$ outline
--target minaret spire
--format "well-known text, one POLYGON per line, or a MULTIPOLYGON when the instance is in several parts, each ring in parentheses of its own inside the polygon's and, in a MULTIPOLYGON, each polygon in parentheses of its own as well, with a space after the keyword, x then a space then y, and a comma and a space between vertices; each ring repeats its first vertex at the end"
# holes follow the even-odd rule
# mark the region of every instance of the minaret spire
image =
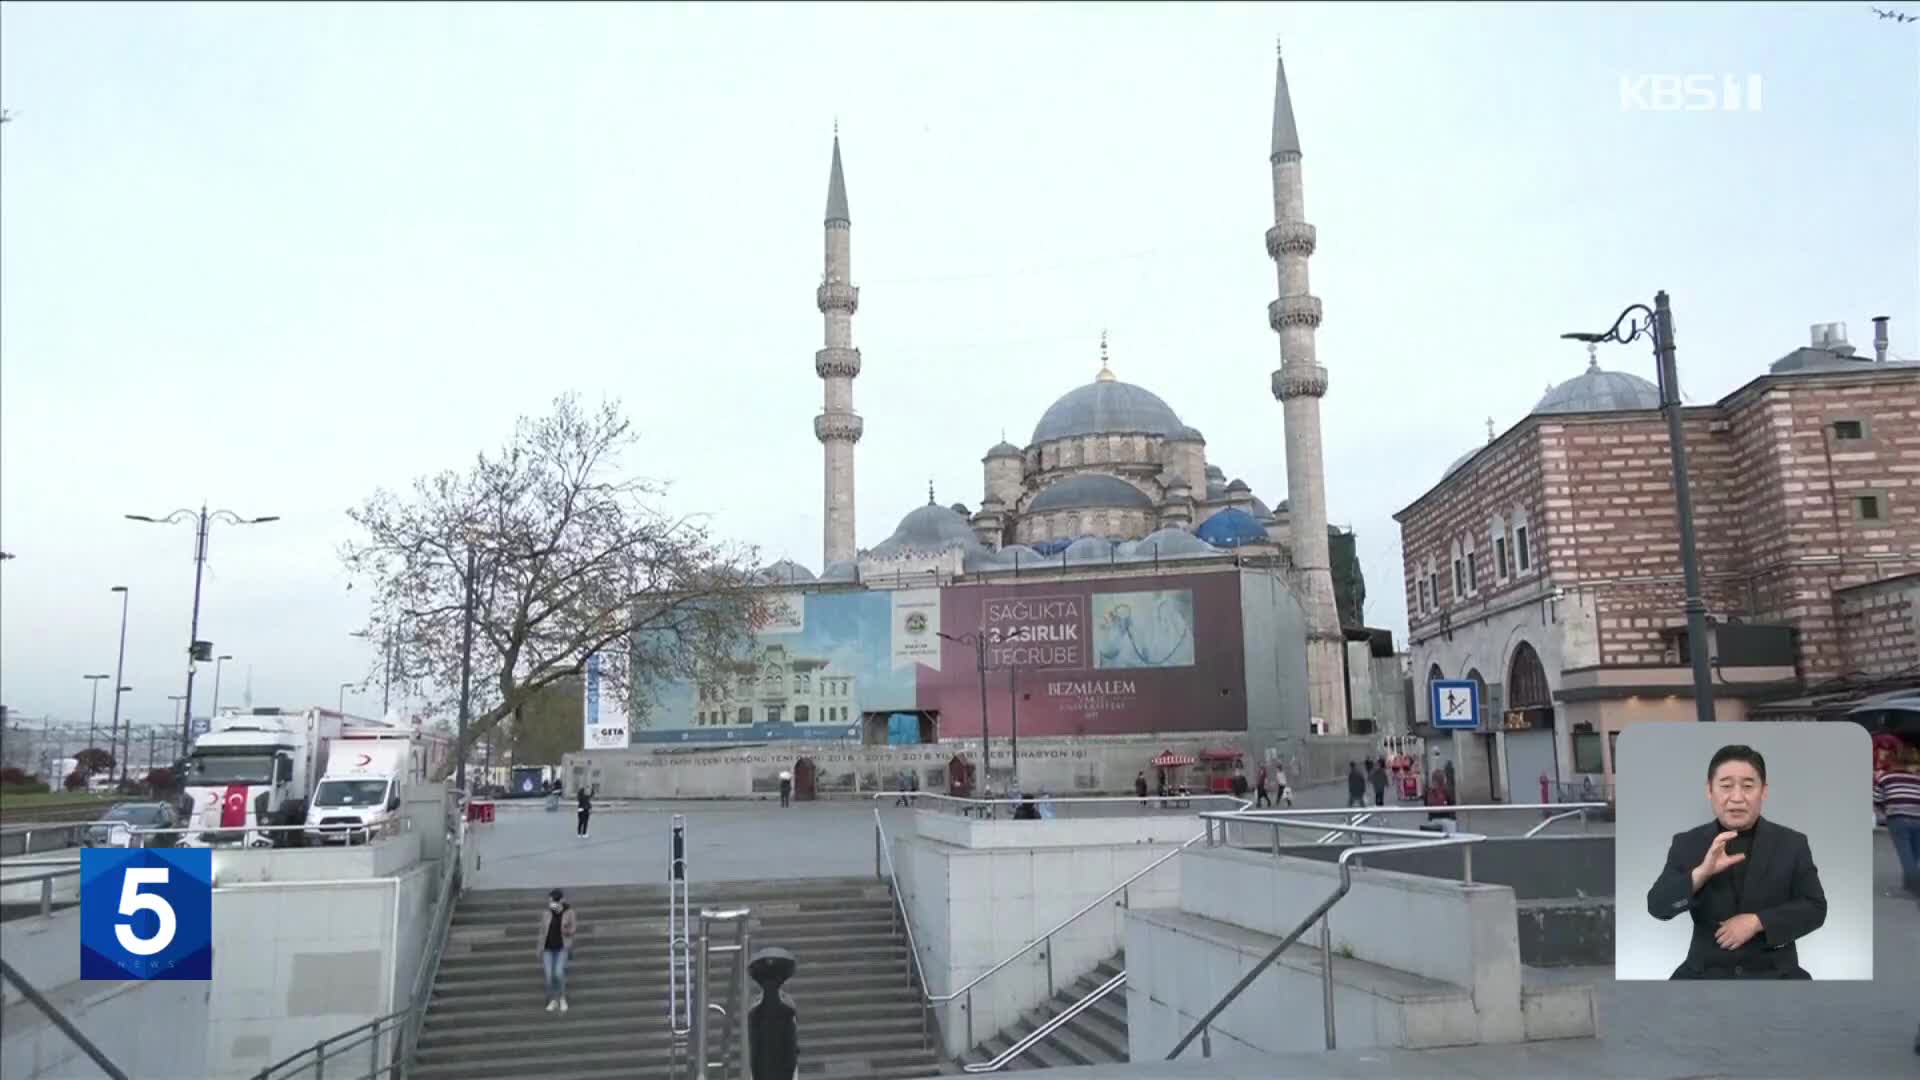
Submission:
POLYGON ((1267 251, 1276 263, 1279 297, 1269 305, 1269 324, 1280 338, 1281 366, 1272 373, 1271 387, 1283 410, 1292 576, 1305 610, 1308 639, 1309 708, 1312 715, 1327 723, 1329 731, 1345 731, 1347 690, 1343 658, 1345 642, 1331 576, 1321 425, 1320 401, 1328 386, 1327 370, 1316 361, 1315 335, 1322 318, 1322 302, 1310 293, 1308 263, 1317 243, 1315 227, 1305 221, 1300 144, 1283 60, 1277 58, 1270 158, 1275 224, 1266 234, 1267 251))
POLYGON ((853 560, 856 554, 854 522, 855 498, 854 448, 863 433, 863 419, 853 411, 851 387, 861 368, 861 352, 851 344, 851 320, 858 308, 859 289, 851 283, 850 246, 850 221, 836 117, 825 220, 825 268, 815 301, 824 318, 824 346, 815 355, 816 374, 824 381, 824 410, 814 420, 814 431, 824 450, 823 530, 824 536, 823 566, 853 560))

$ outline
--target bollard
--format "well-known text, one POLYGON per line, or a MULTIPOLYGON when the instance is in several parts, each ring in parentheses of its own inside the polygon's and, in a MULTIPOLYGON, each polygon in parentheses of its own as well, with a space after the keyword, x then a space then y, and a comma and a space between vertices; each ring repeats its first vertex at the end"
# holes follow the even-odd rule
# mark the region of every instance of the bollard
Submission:
POLYGON ((53 890, 53 881, 51 877, 41 879, 40 912, 42 916, 51 915, 53 890))
POLYGON ((1336 1047, 1332 966, 1333 953, 1330 929, 1330 915, 1323 913, 1320 930, 1320 942, 1323 955, 1323 974, 1322 978, 1325 1048, 1330 1051, 1336 1047))
POLYGON ((781 988, 798 967, 795 958, 783 948, 766 948, 752 960, 747 972, 761 986, 761 998, 748 1015, 748 1023, 743 1027, 747 1044, 743 1049, 743 1063, 751 1080, 792 1080, 798 1069, 797 1009, 781 988))
POLYGON ((1473 884, 1472 852, 1473 844, 1463 844, 1461 847, 1463 859, 1463 884, 1473 884))

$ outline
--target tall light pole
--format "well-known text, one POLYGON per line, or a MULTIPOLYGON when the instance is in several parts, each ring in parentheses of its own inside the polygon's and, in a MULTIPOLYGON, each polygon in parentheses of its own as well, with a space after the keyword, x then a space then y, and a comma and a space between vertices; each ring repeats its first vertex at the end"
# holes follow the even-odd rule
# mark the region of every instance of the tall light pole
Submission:
POLYGON ((91 683, 91 698, 88 746, 92 747, 97 736, 97 706, 99 681, 114 677, 110 674, 89 674, 82 677, 91 683))
POLYGON ((984 787, 990 779, 990 737, 988 720, 987 671, 984 634, 979 632, 959 635, 952 635, 935 630, 936 635, 944 640, 973 647, 976 653, 976 663, 979 675, 982 731, 982 753, 981 782, 984 787))
MULTIPOLYGON (((157 524, 174 524, 190 520, 196 522, 194 597, 191 617, 185 693, 184 725, 191 725, 191 706, 196 660, 211 659, 211 644, 199 642, 198 625, 203 570, 206 557, 210 522, 217 521, 233 525, 257 525, 279 520, 278 515, 245 518, 229 510, 208 511, 204 503, 199 510, 181 509, 161 518, 132 514, 124 515, 129 520, 157 524)), ((190 727, 182 726, 182 746, 189 745, 191 738, 190 727)))
POLYGON ((1605 333, 1565 333, 1561 337, 1590 343, 1611 342, 1626 344, 1644 335, 1650 336, 1657 363, 1661 408, 1667 423, 1679 529, 1686 614, 1697 721, 1710 723, 1716 719, 1712 691, 1706 610, 1701 588, 1678 383, 1673 325, 1667 292, 1657 292, 1652 310, 1640 303, 1628 306, 1605 333))
POLYGON ((119 637, 118 656, 114 678, 116 689, 113 701, 113 717, 109 743, 110 748, 117 748, 122 696, 131 688, 124 685, 124 662, 128 609, 130 594, 129 588, 121 584, 111 588, 109 592, 117 592, 122 596, 123 606, 119 637))
POLYGON ((224 663, 235 658, 230 654, 223 654, 216 657, 216 673, 213 696, 212 707, 210 711, 210 716, 217 715, 220 698, 221 674, 224 663))
POLYGON ((339 685, 339 697, 337 707, 337 711, 344 714, 344 699, 348 691, 357 685, 351 682, 344 682, 339 685))
POLYGON ((175 723, 178 724, 180 719, 180 712, 179 705, 185 700, 184 695, 168 695, 168 700, 176 704, 176 712, 175 723))

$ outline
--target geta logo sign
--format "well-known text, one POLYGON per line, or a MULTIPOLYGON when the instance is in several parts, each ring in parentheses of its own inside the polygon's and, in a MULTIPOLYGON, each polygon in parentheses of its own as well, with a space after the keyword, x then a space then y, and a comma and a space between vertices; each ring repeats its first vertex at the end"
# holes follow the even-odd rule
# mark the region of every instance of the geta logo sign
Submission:
POLYGON ((211 849, 132 849, 87 848, 81 852, 80 976, 82 980, 172 980, 205 981, 211 980, 211 849))

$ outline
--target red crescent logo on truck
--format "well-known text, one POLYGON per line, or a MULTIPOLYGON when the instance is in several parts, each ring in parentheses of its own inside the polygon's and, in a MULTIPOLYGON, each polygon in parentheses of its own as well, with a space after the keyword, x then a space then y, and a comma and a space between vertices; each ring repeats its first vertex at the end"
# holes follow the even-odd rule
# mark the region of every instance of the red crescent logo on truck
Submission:
POLYGON ((363 767, 367 765, 371 762, 371 754, 362 753, 358 755, 358 759, 356 762, 356 767, 363 767))
POLYGON ((246 785, 231 785, 227 789, 222 802, 221 817, 221 827, 226 828, 245 826, 246 785))

